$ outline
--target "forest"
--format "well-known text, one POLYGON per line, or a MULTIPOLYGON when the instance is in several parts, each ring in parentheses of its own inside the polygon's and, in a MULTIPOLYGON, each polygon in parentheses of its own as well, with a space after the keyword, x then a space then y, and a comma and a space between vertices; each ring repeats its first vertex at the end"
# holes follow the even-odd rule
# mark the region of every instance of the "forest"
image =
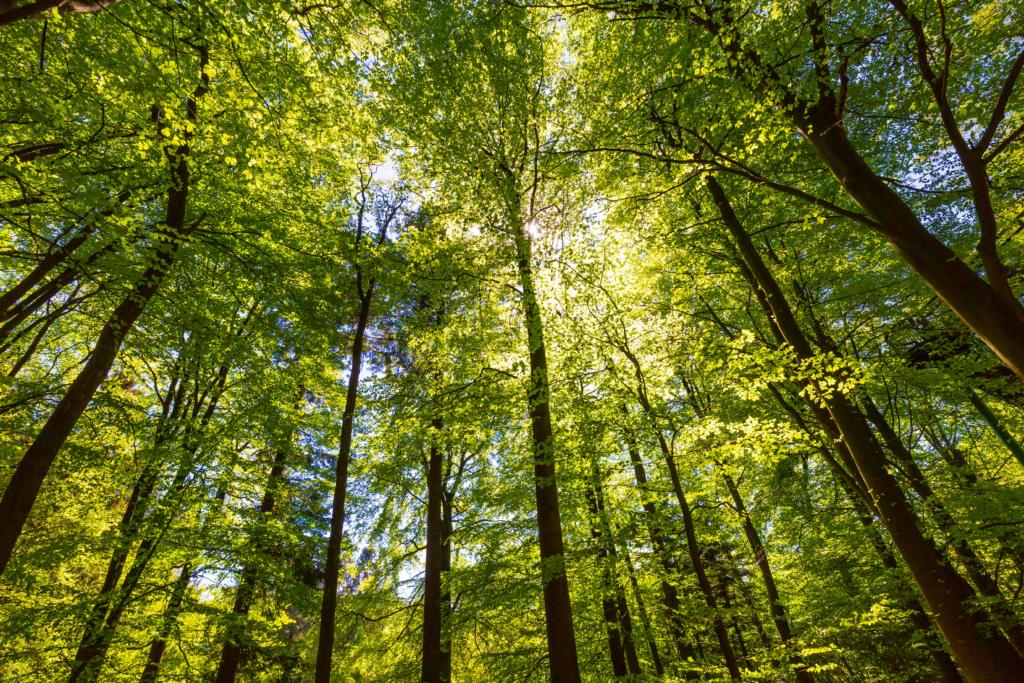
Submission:
POLYGON ((1024 1, 999 0, 0 0, 0 682, 168 681, 364 683, 672 681, 1002 683, 1024 680, 1024 80, 1024 1))

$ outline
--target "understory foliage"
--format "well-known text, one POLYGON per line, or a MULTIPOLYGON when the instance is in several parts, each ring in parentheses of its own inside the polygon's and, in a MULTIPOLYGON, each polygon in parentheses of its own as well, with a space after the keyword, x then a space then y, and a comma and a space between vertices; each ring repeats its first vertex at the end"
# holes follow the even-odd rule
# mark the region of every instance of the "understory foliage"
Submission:
POLYGON ((95 2, 0 0, 0 578, 0 679, 7 681, 730 681, 1013 681, 1024 675, 1024 89, 1024 6, 1017 0, 589 2, 128 0, 95 2))

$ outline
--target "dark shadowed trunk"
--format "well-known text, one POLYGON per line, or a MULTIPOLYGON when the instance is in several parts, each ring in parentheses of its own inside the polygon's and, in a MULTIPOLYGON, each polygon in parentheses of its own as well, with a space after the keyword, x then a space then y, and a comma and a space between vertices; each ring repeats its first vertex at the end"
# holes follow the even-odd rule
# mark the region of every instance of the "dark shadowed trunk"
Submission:
POLYGON ((342 421, 341 437, 337 461, 331 520, 325 567, 324 591, 321 608, 321 619, 317 652, 315 678, 316 683, 330 683, 333 650, 341 544, 342 539, 354 417, 357 399, 365 333, 369 321, 372 298, 375 284, 371 278, 365 293, 360 294, 360 305, 355 332, 352 343, 350 359, 350 372, 342 421))
POLYGON ((730 475, 723 472, 722 475, 742 522, 744 534, 747 539, 765 587, 765 591, 769 601, 769 610, 781 640, 786 648, 793 666, 795 678, 800 683, 812 683, 814 679, 812 675, 807 669, 794 645, 792 632, 766 552, 757 529, 752 520, 735 483, 730 475))
MULTIPOLYGON (((649 489, 646 471, 633 433, 627 429, 626 434, 627 447, 636 483, 642 497, 644 516, 653 548, 659 559, 665 574, 661 581, 662 602, 667 616, 677 655, 682 662, 695 661, 696 653, 686 634, 677 590, 667 577, 680 576, 679 567, 665 537, 665 526, 664 511, 660 509, 649 489)), ((689 667, 685 667, 689 678, 694 675, 689 667)), ((623 406, 623 413, 628 415, 628 410, 623 406)))
POLYGON ((436 416, 432 421, 427 474, 427 529, 423 609, 423 648, 421 680, 425 683, 445 683, 448 679, 442 665, 442 559, 445 541, 443 512, 444 482, 444 459, 442 446, 440 442, 443 419, 436 416))

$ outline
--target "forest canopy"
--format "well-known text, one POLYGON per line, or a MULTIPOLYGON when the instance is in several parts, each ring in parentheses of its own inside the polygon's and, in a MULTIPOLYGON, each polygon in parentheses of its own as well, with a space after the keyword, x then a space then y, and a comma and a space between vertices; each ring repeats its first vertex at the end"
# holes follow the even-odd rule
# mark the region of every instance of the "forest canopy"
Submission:
POLYGON ((564 0, 217 0, 0 0, 0 678, 4 681, 528 682, 629 681, 1024 682, 1024 9, 1020 0, 564 0))

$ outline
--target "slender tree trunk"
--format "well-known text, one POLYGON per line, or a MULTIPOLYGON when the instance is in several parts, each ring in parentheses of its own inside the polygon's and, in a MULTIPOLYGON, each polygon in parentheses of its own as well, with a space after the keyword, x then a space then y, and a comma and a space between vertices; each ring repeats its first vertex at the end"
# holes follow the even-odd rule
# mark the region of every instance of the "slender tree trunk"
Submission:
POLYGON ((612 584, 612 576, 609 566, 609 553, 601 526, 600 514, 595 488, 597 481, 585 489, 586 502, 591 519, 591 533, 601 574, 601 593, 602 613, 604 618, 613 675, 617 678, 625 677, 628 672, 621 630, 615 589, 612 584))
POLYGON ((452 490, 443 490, 442 505, 442 550, 440 562, 441 586, 441 681, 452 681, 452 645, 451 640, 452 618, 453 609, 451 592, 444 578, 451 569, 453 522, 451 501, 456 491, 452 490))
MULTIPOLYGON (((838 394, 824 401, 833 418, 884 523, 936 617, 936 621, 961 668, 972 680, 997 682, 1013 680, 1010 671, 1024 670, 1024 660, 1004 637, 991 631, 985 618, 969 609, 976 595, 969 585, 954 569, 930 539, 923 534, 911 507, 894 477, 885 468, 881 450, 864 418, 844 395, 838 394)), ((763 290, 770 306, 769 316, 773 317, 788 342, 801 359, 811 358, 813 353, 782 293, 735 214, 723 190, 713 177, 708 176, 708 186, 726 225, 742 256, 763 290)))
MULTIPOLYGON (((200 436, 214 415, 229 372, 229 365, 226 360, 220 367, 213 383, 213 391, 207 403, 204 395, 198 396, 198 385, 194 386, 194 402, 191 407, 190 424, 184 429, 182 452, 174 477, 166 494, 140 534, 142 538, 135 551, 132 563, 120 586, 115 590, 99 594, 93 613, 102 619, 97 623, 91 623, 83 634, 72 667, 69 683, 83 682, 90 683, 97 679, 121 617, 133 598, 134 592, 166 532, 173 522, 181 502, 181 496, 196 465, 196 456, 200 447, 200 436)), ((171 417, 175 416, 181 403, 186 384, 182 381, 171 417)), ((161 441, 169 434, 161 434, 161 441)), ((123 552, 127 553, 127 544, 123 552)))
POLYGON ((517 214, 515 241, 523 311, 529 349, 530 375, 528 398, 533 444, 535 487, 549 664, 553 683, 578 683, 580 676, 568 583, 566 574, 562 530, 557 488, 553 431, 549 400, 548 370, 541 315, 533 281, 530 241, 517 214))
POLYGON ((444 495, 444 455, 440 440, 444 422, 440 416, 432 419, 427 476, 427 538, 425 568, 423 614, 423 647, 421 680, 425 683, 445 683, 450 679, 445 677, 442 662, 442 634, 443 626, 442 603, 442 556, 444 552, 444 525, 442 499, 444 495))
MULTIPOLYGON (((186 225, 185 219, 189 189, 189 145, 187 136, 183 144, 166 152, 171 171, 171 186, 168 191, 165 220, 148 266, 134 286, 132 291, 111 314, 101 330, 84 366, 54 410, 17 466, 0 503, 0 576, 4 572, 26 520, 53 461, 111 367, 126 336, 143 312, 171 268, 180 247, 196 224, 186 225)), ((206 73, 188 101, 188 118, 195 122, 197 102, 207 90, 209 80, 206 73)), ((208 49, 201 47, 201 67, 208 63, 208 49)))
MULTIPOLYGON (((250 560, 243 567, 216 676, 217 683, 230 683, 234 681, 241 661, 242 647, 246 620, 256 595, 256 587, 260 570, 259 563, 250 560)), ((267 548, 266 529, 269 518, 276 506, 278 492, 284 479, 285 464, 288 451, 288 447, 282 447, 276 450, 266 489, 260 506, 251 541, 257 559, 265 555, 267 548)))
POLYGON ((647 638, 649 651, 654 668, 656 677, 660 678, 664 676, 665 671, 658 647, 656 637, 635 572, 628 550, 624 549, 623 554, 627 570, 628 577, 643 629, 647 638))
MULTIPOLYGON (((168 639, 182 611, 185 597, 191 582, 195 568, 192 563, 188 562, 182 566, 163 614, 156 635, 151 643, 146 664, 140 678, 140 683, 156 683, 160 670, 168 639)), ((223 480, 214 497, 217 510, 221 507, 226 497, 228 489, 227 482, 223 480)), ((211 515, 208 515, 200 531, 200 537, 204 537, 209 525, 211 515)))
POLYGON ((26 319, 55 299, 57 295, 88 267, 98 261, 102 256, 115 252, 120 246, 120 240, 113 240, 95 251, 83 260, 82 264, 69 266, 20 300, 11 305, 0 322, 0 342, 5 342, 0 352, 5 352, 18 336, 11 336, 26 319))
POLYGON ((976 391, 969 389, 968 397, 972 405, 1019 463, 1024 467, 1024 448, 1002 424, 995 414, 976 391))
MULTIPOLYGON (((653 548, 659 559, 665 574, 661 581, 662 602, 668 619, 677 655, 682 662, 691 662, 696 660, 695 650, 687 638, 681 612, 681 606, 676 587, 667 578, 680 575, 679 568, 665 538, 664 531, 664 515, 657 505, 649 490, 645 468, 638 449, 635 437, 631 431, 626 430, 627 447, 637 486, 641 494, 645 520, 653 548)), ((691 678, 695 676, 691 668, 687 666, 687 677, 691 678)), ((622 411, 628 416, 628 410, 623 406, 622 411)))
POLYGON ((341 438, 336 466, 336 473, 330 529, 326 558, 324 586, 315 673, 315 683, 329 683, 333 653, 341 543, 342 539, 354 417, 358 395, 359 377, 361 369, 365 333, 369 321, 372 298, 375 284, 371 278, 366 293, 360 293, 360 306, 351 349, 351 365, 342 420, 341 438))
POLYGON ((181 566, 179 575, 176 580, 169 600, 161 619, 157 634, 150 646, 146 664, 140 678, 140 683, 155 683, 158 679, 160 668, 170 634, 181 612, 186 594, 192 578, 193 567, 189 564, 181 566))
POLYGON ((807 668, 793 642, 794 637, 774 577, 766 552, 757 529, 752 520, 735 483, 730 475, 723 471, 722 475, 743 525, 743 530, 764 584, 769 603, 769 610, 781 640, 789 655, 794 671, 794 675, 798 683, 812 683, 814 678, 807 668))
MULTIPOLYGON (((943 649, 933 624, 912 588, 904 585, 898 562, 884 541, 874 522, 874 504, 869 494, 858 485, 859 477, 855 480, 846 472, 836 458, 832 457, 827 447, 819 442, 817 449, 835 476, 838 483, 857 512, 858 519, 885 568, 900 578, 900 599, 909 613, 912 624, 920 632, 938 672, 945 683, 962 683, 963 679, 949 654, 943 649)), ((799 413, 786 401, 775 387, 771 387, 772 393, 783 408, 790 414, 805 433, 814 438, 814 433, 799 413)), ((843 443, 834 441, 840 437, 836 429, 834 437, 826 430, 838 449, 844 449, 843 443)))
POLYGON ((635 641, 631 618, 625 593, 617 576, 618 555, 613 528, 606 509, 603 484, 598 473, 595 469, 596 481, 595 488, 597 509, 603 537, 608 557, 611 585, 615 595, 615 609, 620 631, 622 635, 622 645, 625 653, 628 673, 635 676, 641 675, 642 671, 635 645, 635 641))
MULTIPOLYGON (((681 479, 669 446, 657 425, 654 411, 641 380, 638 390, 638 397, 642 408, 650 421, 656 435, 662 455, 667 467, 671 484, 682 516, 688 554, 702 595, 712 615, 713 628, 722 655, 731 678, 738 681, 742 678, 736 657, 728 637, 726 626, 718 607, 716 598, 706 572, 695 528, 692 512, 681 483, 681 479)), ((638 360, 629 354, 640 378, 641 378, 638 360)))
POLYGON ((0 321, 7 319, 10 308, 22 297, 26 294, 54 269, 69 258, 78 248, 84 244, 92 232, 92 226, 85 226, 63 245, 56 246, 20 281, 0 296, 0 321))

